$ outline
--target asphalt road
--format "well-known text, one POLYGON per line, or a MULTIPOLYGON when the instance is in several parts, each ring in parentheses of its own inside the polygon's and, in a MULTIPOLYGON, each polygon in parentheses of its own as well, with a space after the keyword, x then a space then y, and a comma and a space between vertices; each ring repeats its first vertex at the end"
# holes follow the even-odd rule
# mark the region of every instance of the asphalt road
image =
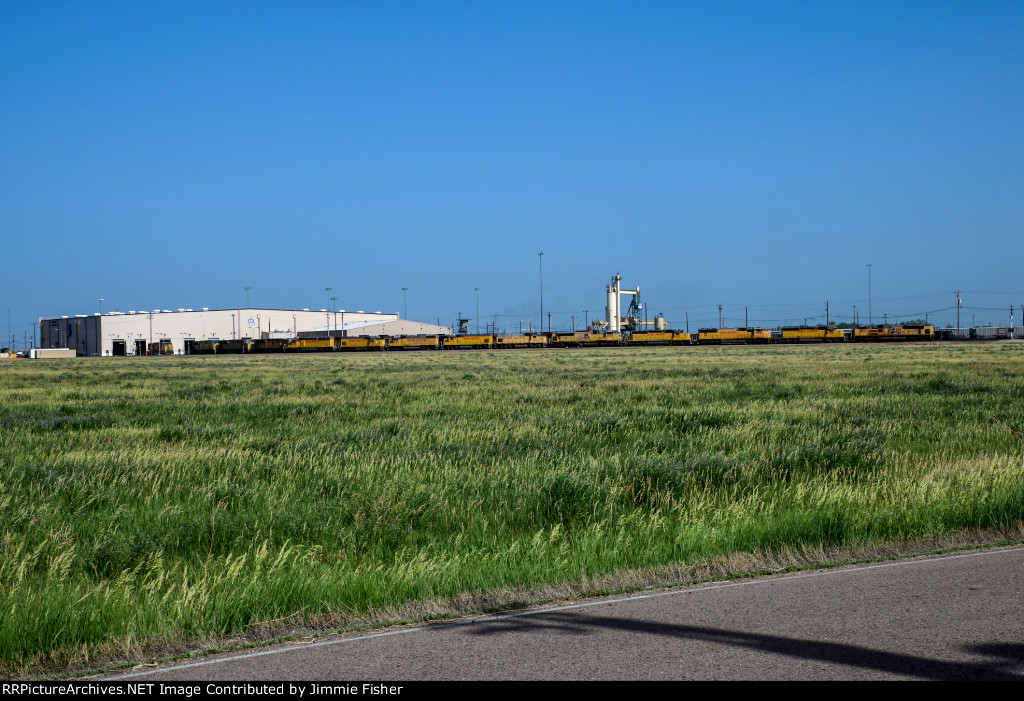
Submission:
POLYGON ((680 588, 642 595, 591 600, 570 605, 428 626, 393 629, 213 657, 154 668, 140 668, 109 677, 135 681, 204 680, 409 680, 900 680, 1024 680, 1024 547, 1013 547, 680 588))

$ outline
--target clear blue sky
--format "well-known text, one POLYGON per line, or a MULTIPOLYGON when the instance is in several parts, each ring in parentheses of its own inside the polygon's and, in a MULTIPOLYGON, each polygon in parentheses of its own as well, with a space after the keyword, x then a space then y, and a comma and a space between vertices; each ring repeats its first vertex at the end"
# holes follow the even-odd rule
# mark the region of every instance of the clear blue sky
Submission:
POLYGON ((964 314, 1005 324, 1013 303, 1019 324, 1024 287, 1024 1, 645 2, 641 1, 291 2, 70 2, 4 0, 0 5, 0 307, 9 309, 18 341, 39 316, 84 313, 115 310, 241 305, 250 284, 252 306, 323 308, 330 285, 341 309, 402 312, 404 286, 413 320, 476 316, 474 287, 480 287, 480 316, 514 325, 539 318, 539 251, 543 251, 544 305, 558 327, 604 314, 604 286, 616 272, 674 327, 716 325, 720 303, 728 324, 775 324, 822 320, 827 299, 834 319, 849 321, 855 304, 866 323, 871 262, 873 320, 919 316, 955 324, 954 289, 963 290, 964 314))

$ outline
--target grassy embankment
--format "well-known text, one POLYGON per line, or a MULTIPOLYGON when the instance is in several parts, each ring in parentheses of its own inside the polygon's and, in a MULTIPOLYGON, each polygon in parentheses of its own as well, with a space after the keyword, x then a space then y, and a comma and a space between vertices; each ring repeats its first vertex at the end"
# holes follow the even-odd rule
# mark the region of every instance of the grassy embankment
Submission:
POLYGON ((1024 346, 991 346, 695 348, 154 358, 0 362, 0 672, 61 665, 244 632, 265 623, 337 625, 412 601, 441 601, 469 593, 520 592, 548 583, 593 581, 615 572, 802 545, 845 545, 909 539, 975 528, 1021 528, 1024 507, 1024 346))

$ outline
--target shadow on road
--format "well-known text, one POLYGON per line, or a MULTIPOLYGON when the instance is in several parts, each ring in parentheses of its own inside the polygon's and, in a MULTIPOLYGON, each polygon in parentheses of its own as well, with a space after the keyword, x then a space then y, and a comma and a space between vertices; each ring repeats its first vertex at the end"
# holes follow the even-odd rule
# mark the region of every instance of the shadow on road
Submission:
POLYGON ((487 622, 476 627, 473 634, 488 635, 510 631, 555 630, 572 634, 585 634, 594 628, 600 628, 741 647, 766 653, 934 680, 989 680, 1022 681, 1024 676, 999 668, 1019 665, 1024 656, 1024 644, 985 644, 966 647, 966 651, 992 658, 978 663, 955 663, 883 651, 852 645, 693 626, 664 624, 625 619, 554 612, 487 622))

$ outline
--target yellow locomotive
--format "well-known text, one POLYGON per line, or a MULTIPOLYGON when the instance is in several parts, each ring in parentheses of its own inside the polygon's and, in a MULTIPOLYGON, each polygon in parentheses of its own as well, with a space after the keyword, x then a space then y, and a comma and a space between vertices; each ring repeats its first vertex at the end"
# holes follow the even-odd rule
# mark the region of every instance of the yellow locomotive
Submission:
POLYGON ((524 333, 522 334, 496 335, 494 342, 494 347, 501 348, 539 348, 548 346, 548 335, 539 333, 524 333))
POLYGON ((702 344, 735 344, 758 343, 772 343, 771 332, 761 327, 749 327, 747 328, 711 328, 699 329, 697 343, 702 344))
POLYGON ((561 347, 611 346, 621 345, 623 341, 623 335, 617 332, 580 332, 564 333, 557 332, 549 334, 549 345, 561 347))
POLYGON ((440 338, 437 336, 420 336, 416 337, 406 337, 394 338, 387 340, 387 346, 388 350, 435 350, 440 348, 440 338))
POLYGON ((441 347, 445 349, 482 348, 490 348, 494 347, 494 336, 487 334, 465 334, 467 335, 449 336, 443 336, 441 342, 441 347))
POLYGON ((691 334, 680 331, 664 330, 666 331, 648 331, 632 332, 629 343, 632 345, 688 345, 692 343, 692 339, 691 334))
POLYGON ((905 325, 880 325, 865 327, 854 328, 853 341, 927 341, 935 339, 934 325, 928 324, 909 324, 905 325))
POLYGON ((797 342, 841 342, 845 340, 846 336, 843 330, 830 326, 790 326, 782 327, 780 336, 777 340, 788 343, 797 342))

